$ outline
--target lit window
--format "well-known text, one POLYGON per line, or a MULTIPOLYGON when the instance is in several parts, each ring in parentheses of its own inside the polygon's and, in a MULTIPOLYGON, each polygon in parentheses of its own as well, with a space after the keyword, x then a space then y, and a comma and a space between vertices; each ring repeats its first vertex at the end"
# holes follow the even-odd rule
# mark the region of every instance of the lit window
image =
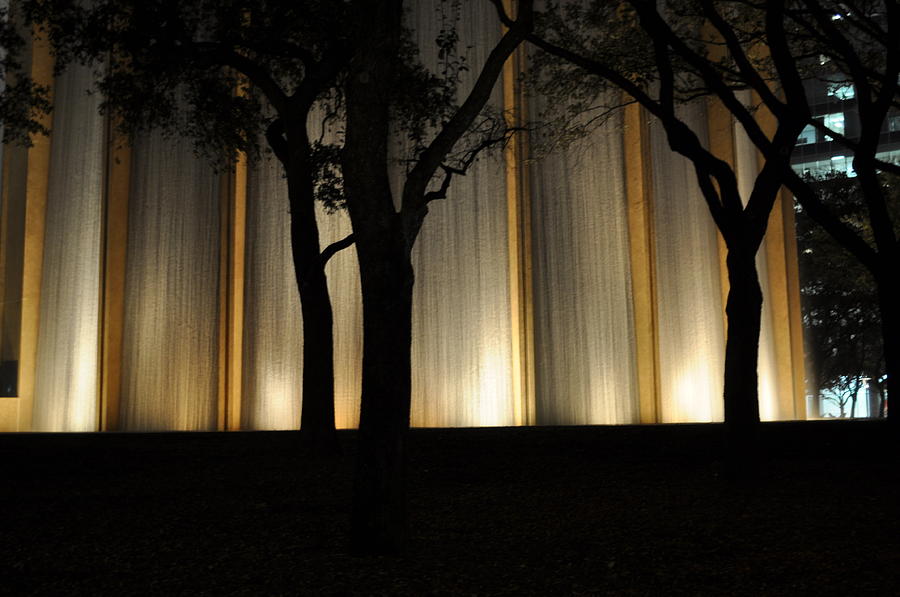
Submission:
POLYGON ((828 86, 827 94, 840 100, 847 100, 855 97, 855 88, 850 84, 835 83, 828 86))
POLYGON ((816 133, 814 125, 807 125, 801 132, 798 137, 797 141, 797 145, 806 145, 811 144, 816 142, 816 133))
MULTIPOLYGON (((844 134, 844 112, 838 112, 836 113, 826 114, 823 118, 823 122, 826 127, 838 134, 844 134)), ((831 137, 826 135, 825 138, 826 141, 832 141, 831 137)))

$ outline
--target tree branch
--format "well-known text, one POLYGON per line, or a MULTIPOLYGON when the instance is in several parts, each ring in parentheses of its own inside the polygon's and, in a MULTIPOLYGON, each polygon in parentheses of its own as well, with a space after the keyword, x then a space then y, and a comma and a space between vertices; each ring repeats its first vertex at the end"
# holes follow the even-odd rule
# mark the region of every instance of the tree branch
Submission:
POLYGON ((323 269, 330 259, 330 258, 340 251, 351 246, 356 241, 354 236, 352 233, 340 240, 332 243, 325 248, 320 254, 319 261, 323 269))
POLYGON ((851 252, 865 267, 874 272, 877 268, 877 253, 848 226, 832 213, 828 209, 816 195, 810 185, 788 166, 785 172, 785 184, 797 199, 801 206, 813 220, 821 226, 834 238, 851 252))
POLYGON ((223 65, 231 67, 245 75, 251 82, 263 92, 278 114, 283 115, 286 109, 288 97, 271 75, 259 64, 230 48, 225 47, 216 42, 197 42, 196 47, 201 54, 206 53, 208 59, 223 65))
POLYGON ((490 53, 472 89, 463 103, 428 146, 419 156, 418 161, 408 175, 404 186, 402 210, 412 209, 416 211, 423 207, 426 187, 436 171, 456 143, 465 133, 486 104, 506 60, 524 39, 533 26, 533 0, 523 0, 519 7, 519 15, 490 53))
POLYGON ((281 118, 277 118, 270 123, 265 132, 266 138, 269 145, 273 152, 282 164, 286 164, 289 156, 289 150, 287 141, 284 136, 285 132, 284 122, 281 118))

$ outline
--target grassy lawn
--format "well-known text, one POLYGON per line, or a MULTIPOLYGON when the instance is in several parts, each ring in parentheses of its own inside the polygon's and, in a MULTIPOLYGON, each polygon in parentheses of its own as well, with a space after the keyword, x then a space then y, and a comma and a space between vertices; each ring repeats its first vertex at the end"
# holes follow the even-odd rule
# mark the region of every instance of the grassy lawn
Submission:
POLYGON ((900 465, 887 454, 892 442, 879 422, 824 422, 766 424, 760 437, 760 468, 750 480, 732 480, 722 475, 720 425, 438 430, 412 431, 409 478, 411 543, 408 553, 394 557, 355 557, 346 550, 355 433, 341 432, 345 456, 327 467, 300 458, 296 432, 160 434, 0 434, 0 595, 220 595, 373 595, 592 595, 900 595, 900 465))

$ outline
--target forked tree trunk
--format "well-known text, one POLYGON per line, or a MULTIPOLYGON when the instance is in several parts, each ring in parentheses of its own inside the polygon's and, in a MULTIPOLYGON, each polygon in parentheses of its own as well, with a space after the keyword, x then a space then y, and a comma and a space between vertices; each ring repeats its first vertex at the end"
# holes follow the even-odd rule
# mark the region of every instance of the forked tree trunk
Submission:
POLYGON ((724 384, 724 414, 727 437, 727 455, 733 465, 739 467, 752 461, 754 457, 753 452, 759 421, 758 386, 758 355, 761 324, 762 294, 755 263, 755 249, 745 246, 730 246, 726 262, 730 286, 726 307, 727 329, 724 384))
MULTIPOLYGON (((358 553, 387 553, 401 551, 406 543, 406 489, 405 485, 406 449, 410 415, 412 295, 414 276, 409 249, 400 230, 392 230, 368 242, 358 239, 365 334, 363 343, 362 394, 352 515, 352 548, 358 553)), ((400 217, 394 217, 394 225, 399 226, 400 217)))
POLYGON ((300 296, 303 331, 302 357, 303 361, 301 425, 301 436, 304 449, 317 458, 336 455, 339 450, 335 428, 333 344, 333 313, 323 264, 320 258, 319 236, 310 181, 299 172, 287 171, 288 187, 291 209, 291 243, 295 277, 300 296))

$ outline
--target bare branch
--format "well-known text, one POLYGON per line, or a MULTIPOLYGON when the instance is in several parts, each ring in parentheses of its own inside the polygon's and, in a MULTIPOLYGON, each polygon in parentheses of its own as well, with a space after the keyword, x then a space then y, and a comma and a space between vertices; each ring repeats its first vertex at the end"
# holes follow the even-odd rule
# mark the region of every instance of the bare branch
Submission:
POLYGON ((423 205, 426 187, 434 174, 458 140, 465 134, 486 103, 507 59, 530 31, 533 25, 533 0, 523 0, 519 6, 519 15, 490 53, 471 91, 463 103, 419 157, 418 161, 407 177, 403 193, 403 210, 411 209, 416 212, 423 205))
POLYGON ((354 244, 355 238, 352 233, 340 240, 330 244, 322 251, 319 258, 319 262, 323 268, 324 268, 328 261, 337 253, 344 249, 349 247, 354 244))
POLYGON ((436 200, 445 199, 453 176, 456 174, 464 175, 466 172, 441 164, 441 168, 445 173, 445 175, 440 186, 437 190, 426 193, 424 199, 427 203, 436 200))

